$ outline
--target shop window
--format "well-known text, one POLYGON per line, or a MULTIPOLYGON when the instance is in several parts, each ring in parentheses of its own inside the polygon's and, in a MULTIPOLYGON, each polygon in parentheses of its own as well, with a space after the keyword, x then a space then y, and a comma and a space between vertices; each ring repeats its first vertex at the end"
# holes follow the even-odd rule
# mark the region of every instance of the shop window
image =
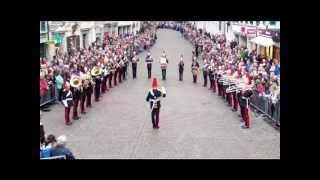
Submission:
POLYGON ((40 21, 40 30, 42 31, 46 31, 46 22, 44 21, 40 21))
POLYGON ((275 25, 276 23, 276 21, 270 21, 269 25, 270 24, 271 25, 275 25))

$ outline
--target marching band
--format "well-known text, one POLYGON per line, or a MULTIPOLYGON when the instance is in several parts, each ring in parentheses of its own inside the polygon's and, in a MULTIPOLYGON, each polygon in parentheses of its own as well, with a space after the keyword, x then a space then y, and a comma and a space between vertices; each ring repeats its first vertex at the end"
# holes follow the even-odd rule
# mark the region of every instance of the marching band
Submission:
MULTIPOLYGON (((111 46, 103 49, 99 49, 102 53, 95 55, 96 62, 93 60, 94 63, 86 64, 81 63, 74 67, 75 70, 65 74, 65 81, 62 93, 62 102, 65 108, 65 121, 67 125, 71 124, 69 117, 70 111, 72 107, 72 119, 77 121, 80 117, 77 110, 79 105, 81 114, 87 114, 86 109, 92 106, 91 99, 92 93, 94 96, 94 101, 98 103, 101 93, 109 91, 107 87, 117 86, 117 82, 121 83, 123 79, 126 80, 127 68, 130 61, 132 65, 133 80, 136 78, 137 64, 140 60, 136 52, 129 48, 120 49, 119 47, 111 46)), ((239 63, 239 66, 233 66, 232 63, 226 63, 227 56, 224 51, 218 49, 217 51, 210 51, 207 55, 202 57, 204 64, 200 67, 197 54, 192 56, 191 70, 193 77, 193 83, 197 83, 197 76, 200 70, 203 72, 204 83, 203 86, 207 88, 207 80, 209 77, 210 85, 209 91, 216 93, 224 99, 234 112, 238 112, 238 107, 240 107, 241 116, 245 124, 244 128, 250 128, 249 107, 249 100, 252 93, 252 75, 245 72, 243 63, 239 63)), ((157 87, 157 80, 153 78, 152 89, 148 93, 146 100, 150 102, 151 106, 153 127, 158 129, 159 118, 160 102, 159 97, 166 97, 165 89, 159 90, 157 87)), ((166 80, 166 71, 168 64, 168 59, 165 51, 163 51, 159 61, 162 74, 162 80, 166 80)), ((149 80, 151 77, 152 66, 153 60, 150 51, 148 51, 145 60, 147 66, 148 76, 149 80)), ((182 81, 184 67, 183 56, 181 53, 179 64, 178 62, 179 81, 182 81)), ((75 61, 73 58, 71 61, 75 61)))

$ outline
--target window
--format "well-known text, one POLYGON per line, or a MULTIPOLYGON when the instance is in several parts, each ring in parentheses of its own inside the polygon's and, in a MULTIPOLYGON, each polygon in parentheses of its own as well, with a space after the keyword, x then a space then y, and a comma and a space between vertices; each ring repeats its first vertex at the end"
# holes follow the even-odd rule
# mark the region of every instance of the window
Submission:
POLYGON ((221 21, 219 21, 219 31, 221 31, 221 21))
POLYGON ((46 31, 46 22, 44 21, 40 21, 40 31, 46 31))
POLYGON ((245 24, 249 23, 247 22, 249 21, 245 21, 245 24))
POLYGON ((261 21, 256 21, 256 26, 259 26, 260 22, 261 21))
POLYGON ((250 24, 253 25, 253 21, 250 21, 250 24))
POLYGON ((276 23, 276 21, 270 21, 269 24, 271 25, 275 25, 276 23))

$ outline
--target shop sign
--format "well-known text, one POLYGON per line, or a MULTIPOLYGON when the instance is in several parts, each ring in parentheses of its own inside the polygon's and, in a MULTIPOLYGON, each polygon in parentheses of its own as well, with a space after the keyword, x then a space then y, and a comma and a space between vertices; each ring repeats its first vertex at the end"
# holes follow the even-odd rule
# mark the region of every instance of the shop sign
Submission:
POLYGON ((256 37, 257 33, 257 30, 255 29, 247 29, 246 33, 247 37, 256 37))

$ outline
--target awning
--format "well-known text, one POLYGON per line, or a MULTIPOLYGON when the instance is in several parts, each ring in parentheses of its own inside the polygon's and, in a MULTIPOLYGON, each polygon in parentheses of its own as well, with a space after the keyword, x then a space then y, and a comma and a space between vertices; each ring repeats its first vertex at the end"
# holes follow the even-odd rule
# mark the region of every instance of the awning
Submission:
POLYGON ((259 36, 257 37, 250 40, 250 41, 259 45, 261 45, 267 47, 272 46, 274 43, 272 39, 270 38, 268 38, 263 36, 259 36))

